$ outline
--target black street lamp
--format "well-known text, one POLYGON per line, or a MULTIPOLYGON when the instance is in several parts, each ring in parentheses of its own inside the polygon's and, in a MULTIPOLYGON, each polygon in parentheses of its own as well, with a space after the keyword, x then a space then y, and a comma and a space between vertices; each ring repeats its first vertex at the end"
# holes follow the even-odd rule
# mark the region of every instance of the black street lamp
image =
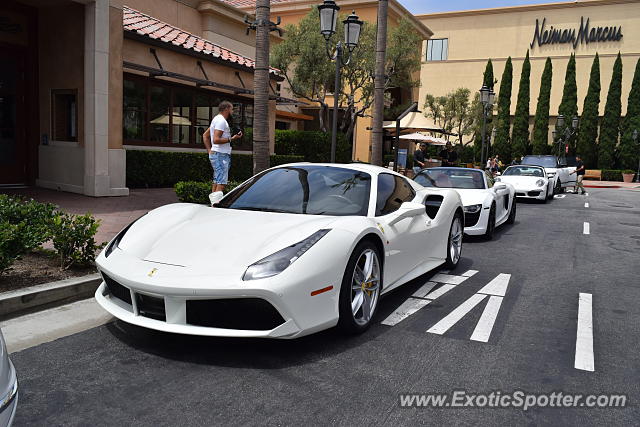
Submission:
MULTIPOLYGON (((639 153, 638 168, 636 176, 636 182, 639 183, 640 183, 640 145, 639 147, 639 153)), ((635 128, 632 134, 632 138, 634 142, 634 144, 637 144, 638 142, 638 130, 636 129, 635 128)))
MULTIPOLYGON (((495 94, 493 90, 487 86, 483 85, 479 92, 480 92, 480 100, 483 106, 483 117, 482 136, 481 159, 481 167, 484 168, 486 161, 485 155, 486 137, 486 125, 487 117, 493 105, 495 98, 495 94)), ((488 158, 489 150, 487 145, 486 152, 488 158)))
POLYGON ((572 117, 571 126, 565 126, 565 118, 563 114, 559 114, 557 118, 557 128, 563 129, 558 133, 555 129, 553 132, 553 139, 558 145, 558 157, 562 157, 562 148, 565 143, 576 134, 578 128, 579 122, 579 118, 576 116, 572 117))
POLYGON ((334 93, 334 103, 332 125, 331 154, 331 162, 335 163, 336 146, 337 138, 338 108, 339 100, 341 73, 341 67, 349 64, 353 50, 358 46, 361 29, 363 23, 355 13, 355 10, 343 21, 345 41, 338 41, 334 54, 329 50, 329 40, 336 32, 337 19, 340 8, 333 0, 324 0, 324 3, 318 7, 320 18, 321 33, 325 39, 325 45, 328 57, 336 62, 334 93))

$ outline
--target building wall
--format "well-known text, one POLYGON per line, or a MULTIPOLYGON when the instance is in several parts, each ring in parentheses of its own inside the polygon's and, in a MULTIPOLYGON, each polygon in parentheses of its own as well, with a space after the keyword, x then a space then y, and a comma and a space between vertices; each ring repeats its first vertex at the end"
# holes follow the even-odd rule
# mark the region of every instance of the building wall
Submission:
POLYGON ((55 183, 55 188, 82 192, 84 177, 84 24, 85 13, 83 5, 70 2, 63 5, 56 4, 38 9, 39 59, 39 102, 40 114, 39 133, 49 140, 49 145, 39 145, 39 168, 38 181, 42 184, 55 183), (55 141, 52 134, 51 117, 52 96, 50 92, 55 89, 69 89, 77 91, 77 142, 55 141))
MULTIPOLYGON (((434 32, 433 39, 449 38, 449 50, 448 61, 426 62, 426 41, 423 45, 421 79, 420 102, 424 103, 425 94, 443 95, 460 87, 467 87, 474 93, 481 87, 487 59, 492 58, 495 78, 500 79, 508 56, 512 57, 514 71, 513 78, 511 112, 514 113, 522 64, 528 48, 531 56, 531 94, 530 113, 535 114, 541 76, 547 56, 552 58, 553 72, 550 114, 556 115, 561 100, 566 68, 571 52, 576 54, 578 102, 580 112, 587 91, 591 65, 596 52, 600 55, 601 95, 600 113, 603 113, 614 61, 618 51, 622 53, 623 69, 623 115, 626 111, 626 102, 636 62, 640 56, 640 3, 633 1, 599 0, 591 1, 477 11, 457 12, 417 16, 420 20, 434 32), (546 16, 546 29, 552 27, 564 29, 580 28, 581 17, 590 18, 590 27, 607 26, 622 26, 623 38, 618 42, 613 41, 578 45, 574 51, 573 45, 563 44, 531 45, 535 31, 536 19, 541 23, 546 16)), ((499 82, 494 89, 499 91, 499 82)))

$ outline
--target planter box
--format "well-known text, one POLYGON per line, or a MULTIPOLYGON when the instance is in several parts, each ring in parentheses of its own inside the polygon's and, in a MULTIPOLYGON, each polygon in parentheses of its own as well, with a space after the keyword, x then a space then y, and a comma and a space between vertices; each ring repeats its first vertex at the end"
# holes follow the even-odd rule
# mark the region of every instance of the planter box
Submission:
POLYGON ((634 173, 623 173, 622 176, 623 178, 623 182, 628 183, 634 182, 633 181, 633 179, 635 175, 634 173))

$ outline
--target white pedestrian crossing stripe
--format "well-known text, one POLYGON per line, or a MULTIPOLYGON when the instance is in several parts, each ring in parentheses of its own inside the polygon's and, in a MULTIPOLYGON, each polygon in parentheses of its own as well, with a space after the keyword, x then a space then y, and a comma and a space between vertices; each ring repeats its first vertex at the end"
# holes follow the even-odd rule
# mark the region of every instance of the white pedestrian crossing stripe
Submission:
POLYGON ((488 296, 490 297, 488 301, 470 339, 475 341, 488 342, 503 299, 506 294, 507 288, 512 275, 501 273, 492 280, 480 290, 455 309, 448 315, 426 331, 426 332, 442 335, 462 319, 466 315, 488 296))
POLYGON ((408 299, 381 323, 390 326, 394 326, 424 307, 430 302, 436 299, 479 272, 475 270, 469 270, 459 275, 452 275, 441 272, 435 275, 430 281, 423 285, 408 299), (437 285, 441 285, 437 289, 433 290, 437 285))

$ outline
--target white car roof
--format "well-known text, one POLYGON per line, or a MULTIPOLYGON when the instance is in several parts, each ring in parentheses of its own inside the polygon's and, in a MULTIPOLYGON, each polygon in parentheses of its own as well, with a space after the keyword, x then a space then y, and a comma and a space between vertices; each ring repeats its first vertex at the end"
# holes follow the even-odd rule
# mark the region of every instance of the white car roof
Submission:
POLYGON ((281 165, 274 167, 275 168, 279 167, 298 166, 318 166, 335 167, 355 170, 369 173, 375 175, 382 173, 389 173, 407 178, 401 174, 395 172, 391 169, 365 163, 323 163, 301 162, 296 163, 292 163, 281 165))

